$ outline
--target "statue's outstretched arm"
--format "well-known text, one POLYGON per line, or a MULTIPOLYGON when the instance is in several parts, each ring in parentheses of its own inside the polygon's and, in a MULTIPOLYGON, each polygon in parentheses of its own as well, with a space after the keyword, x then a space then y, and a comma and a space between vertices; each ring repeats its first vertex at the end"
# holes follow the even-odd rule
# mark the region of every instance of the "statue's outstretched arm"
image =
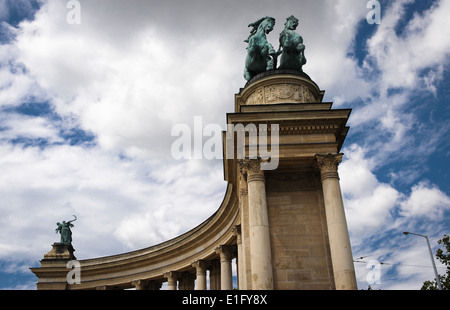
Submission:
POLYGON ((77 217, 74 215, 73 214, 74 219, 70 221, 67 222, 68 224, 72 223, 72 222, 77 220, 77 217))

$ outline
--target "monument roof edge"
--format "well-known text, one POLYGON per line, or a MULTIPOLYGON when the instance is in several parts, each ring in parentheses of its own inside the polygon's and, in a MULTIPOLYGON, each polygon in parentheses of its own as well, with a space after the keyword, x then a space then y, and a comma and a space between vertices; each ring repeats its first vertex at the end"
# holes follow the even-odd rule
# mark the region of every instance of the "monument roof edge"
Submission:
POLYGON ((245 84, 244 88, 248 87, 251 84, 256 81, 269 76, 276 75, 288 75, 286 74, 293 75, 297 75, 307 79, 313 82, 313 80, 307 74, 302 71, 289 69, 271 69, 273 70, 268 70, 264 72, 258 74, 251 79, 245 84))

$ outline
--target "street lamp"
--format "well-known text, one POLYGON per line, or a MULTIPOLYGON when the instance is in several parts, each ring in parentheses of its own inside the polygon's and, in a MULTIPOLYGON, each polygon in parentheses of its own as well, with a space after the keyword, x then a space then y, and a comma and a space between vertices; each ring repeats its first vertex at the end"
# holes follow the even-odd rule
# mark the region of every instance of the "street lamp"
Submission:
POLYGON ((427 235, 423 235, 415 233, 407 232, 403 232, 404 235, 408 235, 409 234, 423 237, 426 239, 429 251, 430 256, 431 258, 432 264, 434 271, 437 284, 439 290, 442 290, 441 281, 440 283, 439 275, 438 275, 434 259, 432 251, 429 240, 427 235))

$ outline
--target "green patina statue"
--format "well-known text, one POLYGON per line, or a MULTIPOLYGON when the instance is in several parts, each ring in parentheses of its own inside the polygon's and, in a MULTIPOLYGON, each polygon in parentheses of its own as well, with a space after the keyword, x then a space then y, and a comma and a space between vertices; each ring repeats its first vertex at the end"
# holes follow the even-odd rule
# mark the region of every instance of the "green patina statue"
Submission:
POLYGON ((290 69, 302 71, 302 66, 306 63, 306 59, 304 54, 305 46, 303 43, 303 39, 298 33, 294 32, 299 24, 298 18, 291 16, 286 19, 285 28, 281 33, 279 38, 280 46, 282 49, 282 53, 280 63, 280 69, 290 69))
POLYGON ((275 23, 275 19, 271 17, 266 16, 247 26, 252 28, 251 33, 247 40, 243 41, 248 43, 247 51, 247 55, 245 63, 244 77, 247 81, 257 74, 269 70, 274 69, 276 65, 276 52, 271 44, 267 40, 266 35, 273 30, 275 23))
POLYGON ((248 81, 257 74, 277 68, 277 58, 281 53, 281 59, 279 69, 289 69, 302 71, 302 66, 307 62, 304 54, 305 46, 303 43, 303 38, 295 31, 299 23, 298 19, 293 16, 288 17, 285 24, 285 28, 280 34, 279 38, 280 46, 277 52, 268 41, 266 35, 270 33, 273 29, 275 24, 275 19, 271 17, 266 16, 247 26, 252 28, 249 38, 243 42, 248 42, 244 74, 244 78, 248 81))
POLYGON ((57 225, 58 226, 55 230, 56 234, 57 233, 59 232, 61 235, 60 243, 65 244, 71 244, 72 242, 72 236, 71 227, 75 227, 74 226, 72 223, 72 222, 77 220, 77 218, 74 214, 73 216, 76 218, 68 222, 64 221, 62 223, 58 222, 57 225))

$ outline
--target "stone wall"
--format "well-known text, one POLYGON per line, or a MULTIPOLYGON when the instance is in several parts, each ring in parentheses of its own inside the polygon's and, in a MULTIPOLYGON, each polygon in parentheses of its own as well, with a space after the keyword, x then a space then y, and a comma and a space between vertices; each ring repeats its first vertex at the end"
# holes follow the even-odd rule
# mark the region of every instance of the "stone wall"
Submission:
POLYGON ((326 220, 321 188, 320 178, 313 170, 299 171, 291 171, 266 173, 267 202, 269 215, 272 254, 274 274, 274 289, 288 290, 293 289, 334 289, 332 270, 327 231, 326 220))

